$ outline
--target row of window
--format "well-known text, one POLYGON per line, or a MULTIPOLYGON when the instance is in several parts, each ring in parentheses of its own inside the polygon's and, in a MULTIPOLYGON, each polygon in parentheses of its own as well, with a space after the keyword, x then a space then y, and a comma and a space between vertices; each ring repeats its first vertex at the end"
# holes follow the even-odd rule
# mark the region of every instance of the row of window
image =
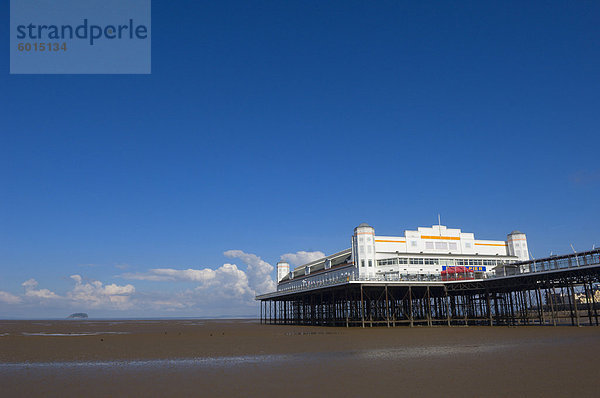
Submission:
POLYGON ((439 264, 450 266, 456 265, 461 266, 475 266, 479 265, 490 266, 496 266, 505 262, 502 260, 492 260, 470 259, 446 259, 424 258, 392 258, 386 259, 377 260, 377 265, 380 266, 393 265, 406 264, 408 263, 412 265, 441 265, 439 264))
POLYGON ((470 260, 462 259, 457 259, 456 261, 456 265, 463 266, 483 265, 486 266, 496 266, 496 265, 504 263, 504 261, 502 260, 480 260, 468 259, 470 260))
POLYGON ((440 264, 438 259, 424 258, 410 258, 408 263, 415 265, 436 265, 440 264))
MULTIPOLYGON (((428 250, 454 251, 458 250, 458 246, 457 242, 431 241, 425 241, 425 249, 428 250)), ((418 245, 418 241, 414 240, 409 242, 411 247, 416 248, 418 245)), ((472 242, 465 242, 464 245, 466 249, 472 249, 472 242)))
POLYGON ((386 259, 378 260, 377 263, 379 266, 386 265, 408 264, 408 259, 406 258, 393 258, 391 259, 386 259))
POLYGON ((457 250, 457 243, 455 242, 437 242, 427 241, 426 240, 425 245, 426 250, 439 250, 448 251, 448 250, 452 251, 457 250))

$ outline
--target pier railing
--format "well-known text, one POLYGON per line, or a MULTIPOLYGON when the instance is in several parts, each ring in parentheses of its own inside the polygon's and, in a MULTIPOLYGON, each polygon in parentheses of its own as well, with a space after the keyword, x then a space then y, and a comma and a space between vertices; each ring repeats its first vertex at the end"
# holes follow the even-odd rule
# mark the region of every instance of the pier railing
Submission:
POLYGON ((536 260, 532 260, 522 263, 528 267, 529 272, 540 272, 585 266, 600 264, 600 249, 581 253, 577 253, 561 256, 554 256, 547 258, 536 260))

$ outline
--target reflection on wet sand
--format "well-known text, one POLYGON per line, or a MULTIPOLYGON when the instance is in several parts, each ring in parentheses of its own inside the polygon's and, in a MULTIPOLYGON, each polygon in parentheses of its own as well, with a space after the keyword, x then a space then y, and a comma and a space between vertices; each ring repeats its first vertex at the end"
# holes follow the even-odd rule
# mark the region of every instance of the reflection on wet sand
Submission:
POLYGON ((0 363, 0 369, 11 370, 42 368, 105 368, 140 368, 149 367, 162 368, 166 366, 171 367, 220 367, 237 366, 251 364, 260 364, 290 362, 303 362, 307 363, 325 360, 353 360, 390 361, 402 359, 453 355, 458 354, 477 354, 510 347, 510 345, 488 345, 486 346, 438 346, 352 351, 342 351, 323 353, 300 354, 259 355, 210 357, 117 361, 78 361, 42 362, 0 363))

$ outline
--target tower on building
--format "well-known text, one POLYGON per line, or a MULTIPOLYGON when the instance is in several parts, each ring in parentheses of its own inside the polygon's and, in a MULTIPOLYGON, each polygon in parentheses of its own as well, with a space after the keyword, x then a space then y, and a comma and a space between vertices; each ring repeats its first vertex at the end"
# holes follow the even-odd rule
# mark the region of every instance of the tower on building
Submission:
POLYGON ((290 271, 290 267, 288 262, 283 261, 281 261, 277 263, 277 282, 280 282, 284 277, 288 275, 290 271))

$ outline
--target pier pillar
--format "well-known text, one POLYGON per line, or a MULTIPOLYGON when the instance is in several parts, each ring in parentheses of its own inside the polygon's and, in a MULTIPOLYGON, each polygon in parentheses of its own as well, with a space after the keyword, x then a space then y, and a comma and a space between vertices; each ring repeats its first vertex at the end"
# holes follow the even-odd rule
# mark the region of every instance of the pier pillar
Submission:
POLYGON ((365 309, 363 291, 363 286, 361 283, 360 288, 360 294, 361 306, 360 304, 361 310, 361 318, 362 328, 366 327, 365 326, 365 316, 364 311, 365 309))
POLYGON ((410 327, 412 327, 414 326, 413 315, 413 311, 412 294, 412 290, 410 285, 408 289, 409 297, 409 312, 410 318, 409 316, 410 322, 410 327))
POLYGON ((427 303, 428 309, 427 307, 428 312, 427 314, 428 326, 432 327, 432 319, 431 308, 430 289, 428 285, 427 287, 426 293, 427 295, 427 303))
POLYGON ((385 288, 385 292, 386 314, 387 327, 389 328, 390 326, 389 307, 388 294, 388 286, 386 283, 385 288))

